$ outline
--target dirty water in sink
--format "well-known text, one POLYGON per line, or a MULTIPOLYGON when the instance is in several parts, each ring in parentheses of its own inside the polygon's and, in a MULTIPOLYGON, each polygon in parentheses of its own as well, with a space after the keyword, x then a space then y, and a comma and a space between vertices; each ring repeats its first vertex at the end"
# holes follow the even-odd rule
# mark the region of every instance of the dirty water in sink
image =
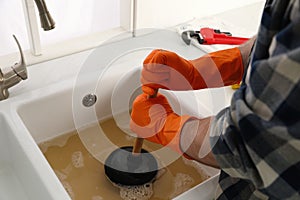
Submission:
MULTIPOLYGON (((76 131, 74 131, 57 137, 39 144, 39 146, 52 168, 70 196, 74 200, 98 200, 107 199, 111 200, 124 199, 149 199, 154 200, 171 199, 205 180, 209 178, 194 161, 191 161, 181 157, 165 168, 159 170, 157 179, 151 184, 147 184, 141 187, 121 188, 115 187, 105 176, 103 164, 97 160, 86 150, 79 137, 76 131)), ((116 125, 113 118, 100 123, 104 133, 110 133, 107 137, 114 143, 119 146, 132 146, 134 139, 121 131, 116 125)), ((150 152, 162 147, 159 145, 145 141, 143 146, 150 152)))

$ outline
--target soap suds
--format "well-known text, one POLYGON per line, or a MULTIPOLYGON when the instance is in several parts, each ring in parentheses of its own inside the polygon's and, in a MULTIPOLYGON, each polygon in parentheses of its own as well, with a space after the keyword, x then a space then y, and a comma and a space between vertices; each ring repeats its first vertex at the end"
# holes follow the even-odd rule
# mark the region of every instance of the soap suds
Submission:
POLYGON ((190 160, 183 157, 182 158, 182 159, 185 165, 193 167, 197 170, 197 172, 203 176, 202 178, 205 179, 207 179, 211 177, 205 173, 205 172, 202 168, 200 163, 194 160, 190 160))
POLYGON ((177 173, 175 177, 174 184, 174 191, 172 195, 174 197, 175 197, 180 194, 188 190, 194 183, 194 179, 190 176, 187 174, 181 173, 177 173))
POLYGON ((69 163, 65 168, 61 170, 64 174, 68 176, 71 172, 73 169, 72 165, 69 163))
POLYGON ((72 156, 72 163, 75 168, 79 168, 84 167, 84 161, 83 156, 81 151, 77 151, 73 153, 72 156))
POLYGON ((137 186, 124 186, 120 187, 120 195, 123 200, 146 200, 150 199, 153 194, 152 183, 148 183, 143 185, 137 186))
POLYGON ((55 173, 59 180, 62 181, 66 179, 67 177, 67 175, 57 170, 54 170, 55 173))
POLYGON ((61 182, 63 186, 71 198, 72 199, 74 200, 75 199, 75 195, 73 191, 72 187, 68 182, 64 181, 61 182))
POLYGON ((104 199, 100 196, 93 196, 91 200, 102 200, 104 199))
MULTIPOLYGON (((120 189, 120 197, 124 200, 149 200, 152 196, 154 192, 153 189, 153 183, 147 183, 143 185, 137 186, 123 186, 117 185, 113 183, 113 185, 114 185, 120 189)), ((166 169, 159 169, 161 170, 158 170, 155 180, 159 179, 166 171, 166 169)))
POLYGON ((49 147, 51 147, 56 146, 61 147, 65 146, 69 139, 72 135, 63 135, 58 138, 60 139, 54 138, 52 139, 50 138, 47 140, 43 142, 40 142, 39 145, 41 149, 41 150, 43 153, 47 151, 49 147))

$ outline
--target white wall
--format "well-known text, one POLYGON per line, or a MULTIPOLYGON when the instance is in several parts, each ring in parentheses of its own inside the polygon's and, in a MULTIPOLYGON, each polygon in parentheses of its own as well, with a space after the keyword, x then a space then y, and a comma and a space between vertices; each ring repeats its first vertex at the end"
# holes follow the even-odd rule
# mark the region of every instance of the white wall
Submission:
POLYGON ((138 0, 138 13, 137 28, 161 28, 173 26, 190 20, 194 18, 199 18, 211 15, 250 4, 258 2, 265 2, 265 0, 138 0))
MULTIPOLYGON (((28 49, 29 48, 29 44, 27 40, 27 36, 24 16, 22 6, 22 2, 19 0, 0 0, 0 55, 8 54, 9 53, 18 51, 18 48, 12 36, 14 33, 24 49, 28 49)), ((1 66, 1 58, 0 60, 0 68, 1 66)))
POLYGON ((120 0, 58 0, 54 1, 49 0, 45 0, 52 15, 55 20, 56 24, 56 28, 50 31, 44 31, 40 29, 40 33, 42 45, 45 44, 51 44, 64 40, 82 36, 84 35, 102 31, 120 26, 120 0))

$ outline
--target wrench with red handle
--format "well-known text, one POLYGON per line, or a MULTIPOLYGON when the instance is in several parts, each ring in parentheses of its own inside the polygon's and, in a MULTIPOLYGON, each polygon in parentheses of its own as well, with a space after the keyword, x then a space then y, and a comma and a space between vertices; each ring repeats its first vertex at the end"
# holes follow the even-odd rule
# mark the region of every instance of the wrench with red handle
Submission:
POLYGON ((250 39, 248 38, 238 37, 234 37, 228 32, 222 32, 219 30, 214 29, 210 28, 201 28, 200 31, 201 36, 203 40, 203 44, 225 44, 240 45, 250 39))
POLYGON ((238 37, 234 37, 228 32, 221 32, 220 30, 209 28, 201 28, 200 31, 194 31, 190 30, 188 31, 184 31, 181 36, 184 42, 189 45, 191 43, 191 39, 193 38, 197 40, 200 44, 208 45, 211 44, 223 44, 236 45, 240 45, 250 39, 248 38, 238 37))

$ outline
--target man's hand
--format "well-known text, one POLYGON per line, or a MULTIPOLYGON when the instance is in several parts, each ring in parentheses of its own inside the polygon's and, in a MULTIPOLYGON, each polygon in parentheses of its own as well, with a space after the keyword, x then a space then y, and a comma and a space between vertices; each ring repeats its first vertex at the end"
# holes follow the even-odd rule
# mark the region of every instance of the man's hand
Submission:
POLYGON ((191 62, 181 57, 173 52, 164 50, 156 49, 151 52, 144 61, 143 66, 141 81, 143 85, 148 86, 148 88, 143 87, 143 91, 148 94, 152 95, 154 93, 151 89, 155 90, 162 88, 172 90, 191 90, 196 88, 197 82, 201 82, 202 80, 201 76, 191 62))
POLYGON ((218 87, 240 83, 244 72, 243 61, 239 48, 233 48, 210 53, 194 60, 187 60, 172 52, 158 49, 151 52, 144 61, 141 79, 142 84, 147 87, 142 88, 146 94, 153 95, 156 89, 162 88, 172 90, 193 90, 205 88, 218 87))
POLYGON ((133 103, 133 109, 132 107, 130 126, 131 130, 135 132, 139 137, 145 138, 150 141, 170 147, 176 151, 181 153, 181 150, 179 146, 180 135, 181 129, 184 123, 192 117, 186 115, 184 116, 180 116, 174 113, 167 100, 164 96, 158 93, 156 98, 149 98, 148 94, 142 94, 137 97, 133 103))

